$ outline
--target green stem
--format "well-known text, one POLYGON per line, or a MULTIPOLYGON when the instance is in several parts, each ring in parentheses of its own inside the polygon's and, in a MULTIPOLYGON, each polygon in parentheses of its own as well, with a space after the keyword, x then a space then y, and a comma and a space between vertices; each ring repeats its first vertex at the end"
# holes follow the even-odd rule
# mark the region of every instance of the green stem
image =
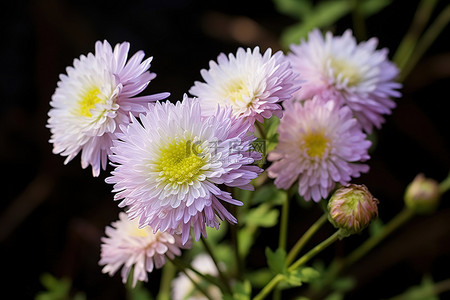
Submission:
POLYGON ((280 226, 279 245, 279 249, 280 248, 284 250, 286 249, 287 234, 289 215, 289 209, 290 199, 291 198, 287 197, 286 198, 282 205, 281 217, 280 226))
MULTIPOLYGON (((309 251, 288 268, 288 272, 293 271, 305 264, 316 255, 333 243, 338 240, 341 235, 341 230, 337 230, 335 233, 309 251)), ((277 274, 252 300, 262 300, 276 287, 278 283, 284 279, 284 274, 277 274)))
POLYGON ((261 123, 257 121, 255 121, 255 126, 257 129, 260 135, 260 138, 264 140, 264 141, 266 140, 266 136, 265 129, 261 123))
POLYGON ((384 239, 394 231, 398 228, 404 224, 414 215, 413 211, 406 208, 404 208, 401 212, 394 217, 390 222, 385 225, 380 233, 372 236, 368 239, 345 258, 342 265, 341 265, 343 269, 351 265, 360 259, 384 239))
POLYGON ((439 190, 441 194, 443 194, 450 189, 450 172, 449 174, 439 185, 439 190))
POLYGON ((405 65, 408 61, 416 46, 418 40, 423 31, 425 26, 428 21, 435 6, 438 0, 422 0, 419 4, 414 17, 411 23, 410 27, 408 31, 403 38, 393 58, 393 60, 400 69, 403 69, 405 65))
POLYGON ((415 66, 417 63, 435 40, 450 21, 450 5, 447 5, 441 12, 435 20, 417 43, 415 50, 411 55, 409 59, 405 64, 399 79, 403 81, 415 66))
POLYGON ((201 239, 203 245, 206 251, 210 256, 214 263, 218 271, 219 276, 223 283, 228 293, 232 294, 232 291, 230 285, 229 286, 230 281, 225 275, 222 271, 214 254, 211 248, 206 239, 202 236, 201 239))
POLYGON ((320 227, 326 223, 327 219, 327 215, 323 214, 302 236, 296 243, 287 255, 286 264, 289 265, 293 262, 295 258, 298 254, 303 248, 313 235, 317 232, 320 227))
MULTIPOLYGON (((442 293, 450 290, 450 279, 447 279, 436 283, 435 282, 432 289, 423 289, 415 294, 415 298, 419 300, 418 296, 421 299, 427 299, 438 296, 442 293)), ((406 300, 410 299, 410 296, 408 292, 398 295, 389 299, 390 300, 406 300)))
POLYGON ((187 270, 182 269, 181 272, 183 272, 186 277, 190 280, 197 290, 198 290, 209 300, 213 300, 206 291, 207 290, 204 290, 202 286, 195 281, 186 271, 187 270))
POLYGON ((160 287, 157 297, 157 300, 170 300, 171 288, 171 284, 172 280, 175 276, 176 270, 173 264, 165 264, 163 268, 162 273, 160 287))
POLYGON ((316 246, 304 255, 291 265, 288 269, 288 271, 292 271, 297 269, 303 265, 316 255, 322 251, 336 241, 341 237, 341 229, 340 229, 335 232, 335 233, 325 240, 316 246))
POLYGON ((366 28, 364 18, 361 9, 361 1, 359 0, 352 0, 353 7, 352 14, 353 27, 355 36, 358 41, 361 41, 366 40, 366 28))
POLYGON ((206 276, 194 268, 189 264, 184 263, 184 262, 176 257, 172 259, 169 258, 169 260, 173 263, 175 267, 181 271, 185 272, 188 269, 195 273, 196 275, 200 277, 204 280, 207 281, 212 284, 217 286, 222 289, 221 283, 214 280, 215 278, 210 276, 206 276))

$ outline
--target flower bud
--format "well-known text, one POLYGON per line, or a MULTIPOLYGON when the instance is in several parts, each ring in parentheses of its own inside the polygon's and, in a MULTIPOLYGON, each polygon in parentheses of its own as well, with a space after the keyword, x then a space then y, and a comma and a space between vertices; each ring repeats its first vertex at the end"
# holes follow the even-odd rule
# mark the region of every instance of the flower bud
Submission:
POLYGON ((357 233, 361 231, 370 223, 373 218, 377 217, 378 213, 378 200, 374 198, 365 185, 348 184, 348 185, 342 187, 335 191, 328 203, 328 210, 329 212, 328 217, 330 222, 337 228, 343 229, 346 234, 348 235, 357 233))
POLYGON ((418 174, 412 182, 407 186, 404 197, 404 200, 407 207, 416 213, 421 214, 433 213, 439 204, 441 194, 439 190, 439 186, 438 182, 432 179, 427 178, 422 174, 418 174))

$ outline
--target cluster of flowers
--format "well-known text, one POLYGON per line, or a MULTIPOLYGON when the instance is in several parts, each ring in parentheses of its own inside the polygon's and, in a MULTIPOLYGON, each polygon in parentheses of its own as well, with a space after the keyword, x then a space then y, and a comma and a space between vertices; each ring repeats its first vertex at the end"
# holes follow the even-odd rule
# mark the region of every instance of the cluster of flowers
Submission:
POLYGON ((267 171, 277 187, 287 189, 298 181, 298 192, 306 201, 326 198, 337 184, 345 184, 370 168, 363 162, 369 159, 368 150, 371 144, 367 137, 374 127, 379 128, 396 104, 390 98, 400 96, 398 83, 393 82, 399 71, 387 58, 387 49, 377 50, 377 39, 357 44, 350 30, 339 36, 314 30, 286 55, 279 51, 273 54, 270 48, 261 54, 259 47, 245 50, 239 47, 236 54, 221 54, 201 72, 204 82, 195 82, 180 102, 168 101, 169 92, 137 97, 156 75, 149 71, 152 58, 145 59, 142 50, 128 59, 129 44, 125 42, 112 47, 107 41, 95 43, 95 52, 79 58, 61 76, 51 102, 48 124, 54 153, 67 157, 66 164, 81 152, 81 167, 92 167, 93 176, 98 176, 109 162, 114 169, 105 181, 113 186, 114 200, 120 200, 119 206, 127 209, 106 231, 102 246, 100 264, 104 266, 103 272, 113 275, 121 266, 124 283, 134 265, 133 286, 138 281, 147 281, 147 273, 165 264, 165 256, 172 258, 191 245, 191 229, 196 240, 206 235, 206 226, 219 228, 220 220, 236 223, 236 218, 224 207, 224 202, 239 206, 244 204, 234 198, 224 187, 253 190, 251 183, 263 170, 254 164, 262 155, 252 147, 256 125, 273 116, 281 119, 278 129, 279 139, 276 149, 268 154, 268 160, 272 162, 267 171), (239 151, 230 151, 230 144, 239 144, 239 151))

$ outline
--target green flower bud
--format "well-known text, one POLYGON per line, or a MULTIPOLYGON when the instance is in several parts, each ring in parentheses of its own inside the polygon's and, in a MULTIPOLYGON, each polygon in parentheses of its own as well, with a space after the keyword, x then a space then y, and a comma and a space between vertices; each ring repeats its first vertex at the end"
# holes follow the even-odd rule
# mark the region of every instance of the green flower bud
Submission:
POLYGON ((440 201, 441 194, 439 190, 439 183, 432 179, 427 178, 422 174, 418 174, 415 178, 407 187, 405 192, 404 199, 406 206, 410 209, 419 214, 428 214, 434 212, 438 206, 440 201))
POLYGON ((328 220, 337 228, 343 229, 347 235, 358 233, 368 226, 372 219, 378 216, 378 200, 374 198, 365 185, 349 184, 336 190, 328 202, 328 220))

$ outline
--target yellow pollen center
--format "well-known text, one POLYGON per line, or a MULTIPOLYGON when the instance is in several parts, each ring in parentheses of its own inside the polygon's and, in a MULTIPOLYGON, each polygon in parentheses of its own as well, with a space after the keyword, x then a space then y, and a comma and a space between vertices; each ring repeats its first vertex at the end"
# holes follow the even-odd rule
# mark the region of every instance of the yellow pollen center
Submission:
POLYGON ((348 86, 355 86, 360 80, 358 69, 344 60, 340 60, 332 59, 331 62, 331 66, 334 70, 335 78, 340 74, 342 74, 342 78, 348 80, 347 83, 348 86))
POLYGON ((308 133, 304 138, 304 146, 308 155, 311 157, 316 157, 321 158, 323 155, 327 147, 328 141, 325 136, 321 133, 308 133))
POLYGON ((83 116, 88 117, 92 117, 92 113, 89 111, 94 108, 96 104, 102 101, 98 96, 100 92, 100 90, 96 87, 89 89, 85 94, 84 94, 79 102, 79 108, 78 113, 83 116))
POLYGON ((132 232, 128 233, 131 235, 129 236, 138 237, 147 237, 148 235, 148 229, 144 227, 145 228, 142 228, 134 227, 132 231, 132 232))
MULTIPOLYGON (((226 95, 231 101, 233 105, 237 105, 242 106, 242 102, 244 101, 244 98, 248 98, 250 96, 250 92, 247 87, 242 80, 236 80, 234 81, 233 81, 227 86, 226 91, 226 95)), ((246 105, 250 104, 251 101, 249 101, 246 105)))
POLYGON ((189 141, 181 140, 183 141, 176 141, 161 149, 160 159, 157 163, 160 174, 160 178, 167 182, 175 182, 179 184, 190 182, 196 179, 198 179, 202 172, 201 168, 206 164, 206 162, 201 155, 201 151, 196 144, 189 141))

